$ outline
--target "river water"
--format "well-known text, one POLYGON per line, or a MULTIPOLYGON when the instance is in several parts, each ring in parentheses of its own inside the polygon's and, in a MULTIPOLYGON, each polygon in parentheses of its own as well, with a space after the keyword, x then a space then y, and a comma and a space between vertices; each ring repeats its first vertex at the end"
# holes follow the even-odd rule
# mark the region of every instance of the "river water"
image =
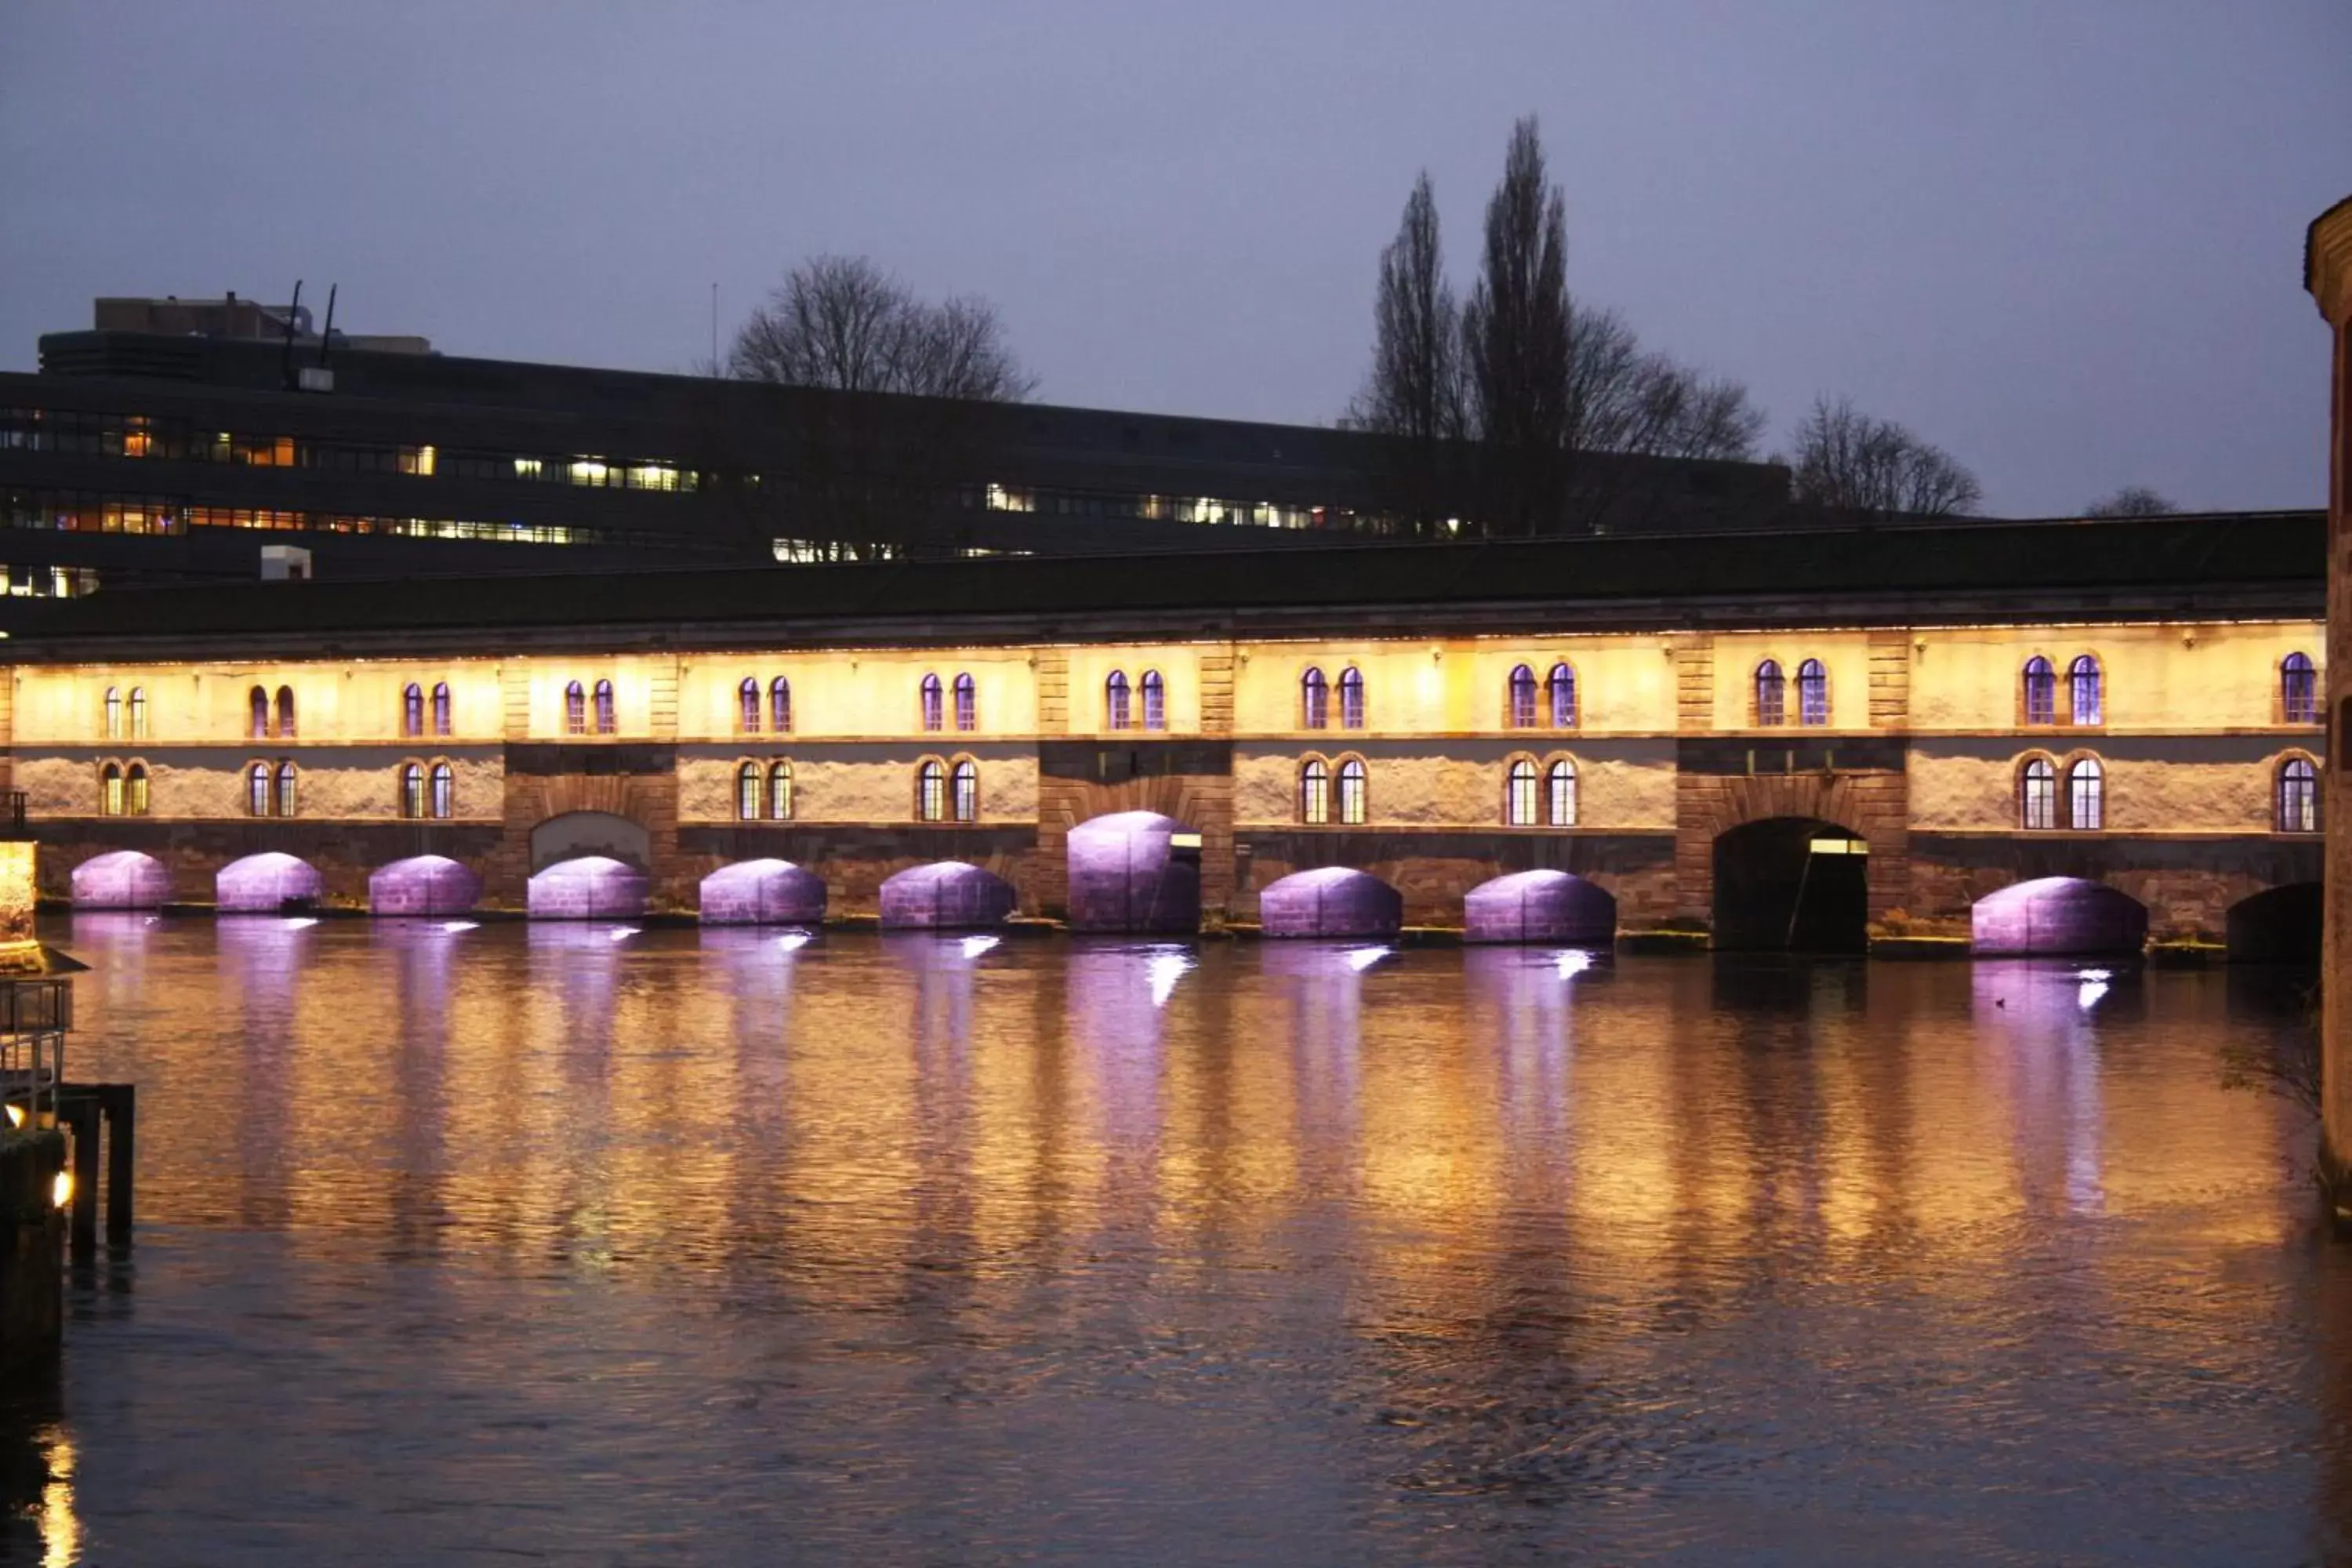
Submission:
POLYGON ((1559 952, 822 936, 795 950, 772 931, 126 916, 63 919, 44 934, 85 959, 73 1074, 140 1085, 141 1222, 134 1248, 74 1281, 60 1389, 5 1415, 0 1476, 16 1509, 0 1558, 63 1563, 2297 1563, 2326 1560, 2352 1523, 2352 1261, 2316 1231, 2306 1120, 2283 1099, 2221 1087, 2223 1048, 2269 1049, 2297 1024, 2292 981, 2250 972, 1563 954, 1559 952))

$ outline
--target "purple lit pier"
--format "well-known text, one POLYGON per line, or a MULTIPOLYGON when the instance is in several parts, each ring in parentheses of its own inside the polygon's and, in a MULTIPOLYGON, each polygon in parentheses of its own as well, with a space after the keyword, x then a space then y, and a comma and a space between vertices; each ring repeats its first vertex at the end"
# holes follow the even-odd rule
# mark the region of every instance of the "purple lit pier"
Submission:
POLYGON ((423 916, 460 914, 471 910, 481 897, 482 880, 465 865, 446 857, 427 855, 396 860, 373 872, 368 879, 371 913, 382 916, 423 916))
POLYGON ((222 867, 215 879, 215 910, 221 914, 278 913, 287 910, 307 908, 324 895, 324 879, 317 869, 294 856, 272 851, 245 857, 222 867))
POLYGON ((713 925, 814 924, 824 921, 828 899, 822 878, 786 860, 770 858, 730 864, 701 879, 698 894, 701 922, 713 925))
POLYGON ((916 866, 888 878, 880 888, 880 922, 883 930, 968 928, 1000 925, 1016 905, 1016 892, 1010 883, 983 869, 962 862, 942 861, 916 866))
POLYGON ((530 877, 527 885, 527 913, 533 920, 573 920, 643 915, 646 909, 651 881, 646 873, 621 861, 604 857, 586 856, 556 862, 530 877))
POLYGON ((1267 937, 1326 938, 1390 936, 1401 930, 1402 900, 1399 891, 1371 874, 1345 867, 1328 867, 1287 875, 1268 886, 1259 894, 1261 932, 1267 937))
POLYGON ((2017 883, 1978 900, 1971 911, 1972 952, 1988 955, 2048 955, 2137 952, 2147 936, 2147 911, 2137 900, 2105 885, 2076 878, 2051 877, 2017 883))
POLYGON ((1616 900, 1608 891, 1580 877, 1555 869, 1530 869, 1493 879, 1472 889, 1465 899, 1465 940, 1473 942, 1552 942, 1606 944, 1613 942, 1616 929, 1616 900))
POLYGON ((1096 817, 1071 829, 1067 840, 1069 926, 1076 931, 1188 934, 1199 930, 1201 909, 1199 837, 1176 819, 1149 811, 1129 811, 1096 817))
POLYGON ((74 908, 92 910, 151 910, 160 908, 170 898, 171 881, 167 869, 152 857, 131 849, 103 853, 76 866, 71 871, 71 900, 74 908))

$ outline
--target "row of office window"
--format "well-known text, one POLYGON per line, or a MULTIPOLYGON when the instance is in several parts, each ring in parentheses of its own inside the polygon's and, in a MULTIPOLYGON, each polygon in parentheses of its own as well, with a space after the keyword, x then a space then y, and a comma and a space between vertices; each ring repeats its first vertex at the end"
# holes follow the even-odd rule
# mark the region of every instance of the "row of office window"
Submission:
POLYGON ((591 530, 565 525, 478 520, 342 514, 299 510, 198 505, 183 499, 98 492, 44 489, 13 489, 0 493, 0 526, 45 531, 180 537, 192 529, 235 529, 268 531, 309 531, 533 544, 578 544, 607 541, 676 545, 677 536, 591 530))

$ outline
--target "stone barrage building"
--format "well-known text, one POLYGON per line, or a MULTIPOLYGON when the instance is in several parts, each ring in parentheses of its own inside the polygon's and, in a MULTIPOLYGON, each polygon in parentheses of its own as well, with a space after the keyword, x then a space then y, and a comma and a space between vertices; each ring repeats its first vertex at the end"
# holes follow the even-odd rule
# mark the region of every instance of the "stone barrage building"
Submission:
POLYGON ((819 877, 833 914, 875 912, 887 878, 928 862, 961 861, 1001 877, 1027 914, 1066 914, 1071 830, 1117 813, 1150 814, 1196 860, 1204 914, 1253 922, 1266 888, 1295 871, 1349 867, 1395 889, 1407 923, 1459 926, 1468 893, 1503 874, 1550 868, 1607 893, 1622 929, 1711 930, 1724 945, 1854 945, 1866 927, 1967 934, 1985 899, 2025 883, 2133 902, 2153 932, 2228 939, 2248 952, 2315 944, 2325 680, 2323 521, 2313 513, 2082 523, 1339 549, 1244 559, 1176 555, 119 592, 53 605, 10 641, 0 742, 42 845, 45 893, 61 900, 213 903, 255 856, 274 856, 262 896, 407 910, 398 866, 441 866, 484 909, 524 909, 537 876, 571 862, 609 862, 654 911, 696 911, 707 876, 745 862, 785 861, 819 877))
MULTIPOLYGON (((2331 333, 2330 509, 2327 539, 2329 570, 2328 646, 2333 655, 2352 654, 2352 565, 2345 552, 2352 532, 2352 195, 2315 218, 2306 233, 2304 280, 2331 333)), ((2334 1196, 2338 1225, 2352 1222, 2352 1012, 2347 1012, 2347 987, 2352 984, 2352 840, 2340 831, 2329 834, 2329 895, 2326 902, 2322 1029, 2324 1050, 2322 1164, 2334 1196)), ((2337 736, 2352 733, 2352 689, 2339 656, 2326 689, 2327 710, 2338 715, 2337 736)), ((2331 812, 2344 809, 2340 784, 2329 784, 2327 804, 2331 812)), ((2338 761, 2352 746, 2352 740, 2337 739, 2338 761)))

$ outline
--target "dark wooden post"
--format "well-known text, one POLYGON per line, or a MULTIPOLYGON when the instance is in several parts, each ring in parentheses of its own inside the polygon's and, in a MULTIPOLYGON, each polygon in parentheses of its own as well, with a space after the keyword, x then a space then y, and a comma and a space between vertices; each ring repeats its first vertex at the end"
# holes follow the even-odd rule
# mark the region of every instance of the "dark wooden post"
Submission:
POLYGON ((105 1227, 110 1246, 129 1243, 133 1223, 135 1136, 135 1084, 107 1085, 102 1101, 108 1125, 108 1160, 105 1227))
POLYGON ((94 1097, 78 1096, 60 1101, 59 1109, 71 1129, 73 1175, 69 1231, 70 1249, 77 1261, 94 1257, 97 1245, 98 1191, 100 1173, 99 1106, 94 1097))

